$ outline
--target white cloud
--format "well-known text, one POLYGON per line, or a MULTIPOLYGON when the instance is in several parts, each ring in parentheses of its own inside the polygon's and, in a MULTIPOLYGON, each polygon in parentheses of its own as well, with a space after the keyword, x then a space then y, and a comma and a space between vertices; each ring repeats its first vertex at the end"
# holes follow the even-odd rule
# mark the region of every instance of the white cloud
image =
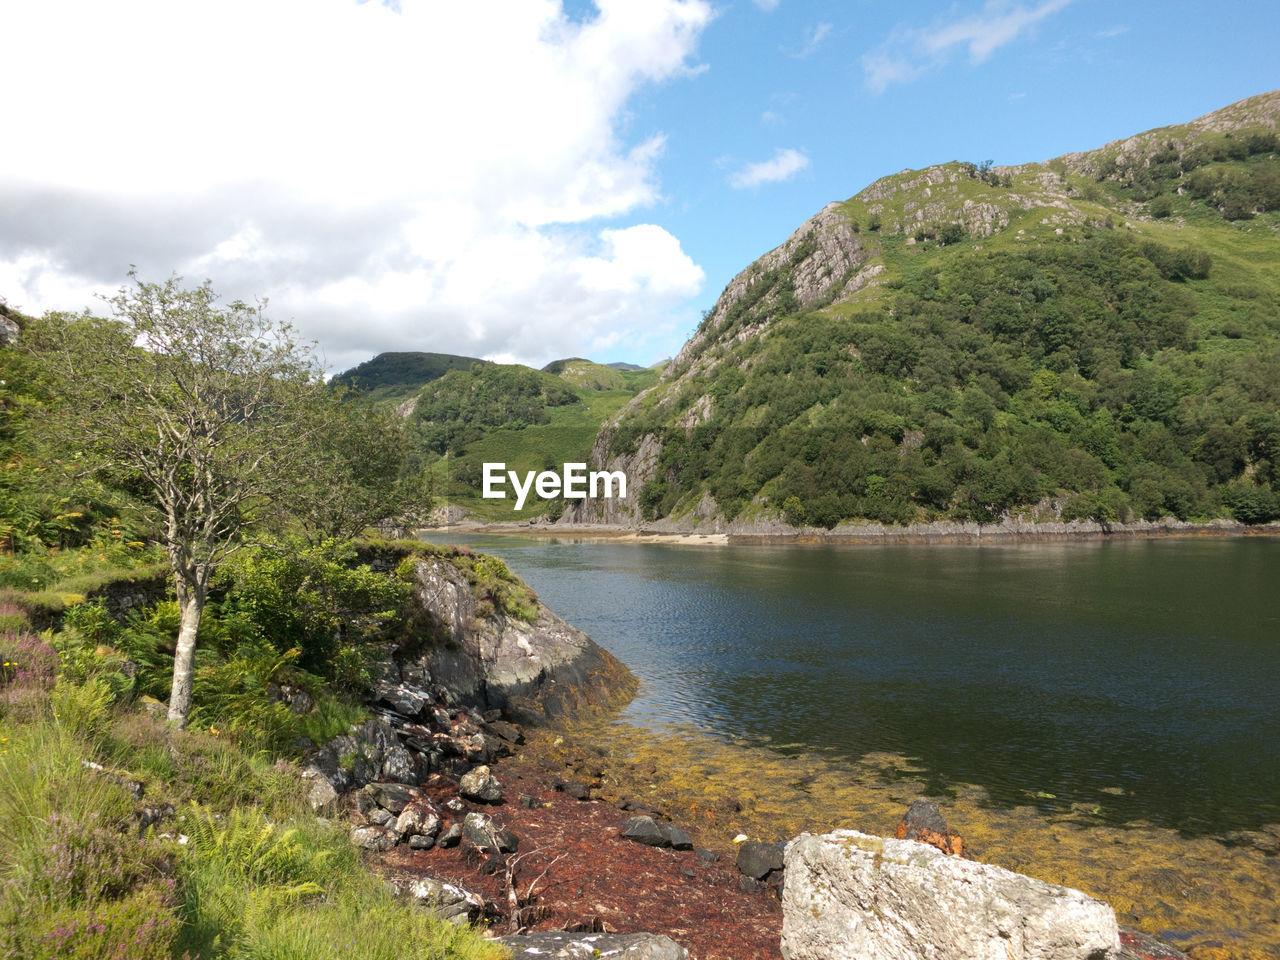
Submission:
POLYGON ((785 181, 810 166, 809 158, 801 152, 792 148, 776 150, 772 159, 747 165, 732 175, 729 180, 730 185, 736 189, 752 188, 764 184, 785 181))
POLYGON ((988 0, 980 14, 956 20, 938 23, 928 28, 899 28, 877 49, 862 56, 866 86, 874 92, 881 92, 892 83, 908 81, 946 64, 956 49, 967 50, 970 65, 980 65, 998 49, 1016 39, 1041 21, 1065 8, 1072 0, 1046 0, 1034 6, 1011 5, 1007 0, 988 0))
POLYGON ((28 310, 90 306, 90 292, 117 288, 132 262, 148 280, 177 272, 196 282, 208 275, 226 297, 270 296, 272 314, 293 319, 341 368, 384 348, 511 354, 536 362, 625 336, 630 324, 642 330, 701 274, 669 233, 647 224, 600 233, 594 219, 628 217, 660 200, 657 172, 666 141, 660 130, 631 130, 627 102, 643 85, 692 76, 697 41, 714 14, 706 0, 600 0, 592 18, 575 22, 556 0, 489 0, 458 4, 408 0, 392 5, 344 0, 203 0, 199 2, 70 0, 62 3, 2 5, 0 33, 10 39, 6 72, 42 78, 5 102, 9 145, 0 158, 0 295, 28 310), (620 303, 608 299, 572 266, 594 257, 631 282, 620 303))
POLYGON ((797 46, 779 48, 787 55, 796 59, 805 59, 817 51, 833 29, 833 24, 828 22, 821 22, 805 32, 802 43, 797 46))

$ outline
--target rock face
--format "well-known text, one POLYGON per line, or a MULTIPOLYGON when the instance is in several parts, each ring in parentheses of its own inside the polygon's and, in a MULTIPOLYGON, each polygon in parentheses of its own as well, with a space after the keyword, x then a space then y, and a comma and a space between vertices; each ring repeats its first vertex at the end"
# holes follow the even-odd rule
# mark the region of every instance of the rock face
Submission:
POLYGON ((803 834, 787 845, 782 954, 788 960, 1112 960, 1120 955, 1119 933, 1112 908, 1075 890, 1038 881, 998 867, 950 857, 929 846, 912 841, 881 838, 842 829, 822 836, 803 834))
POLYGON ((595 957, 607 957, 613 960, 689 960, 688 952, 666 936, 647 934, 581 934, 554 932, 500 938, 499 942, 511 951, 513 958, 538 958, 542 960, 584 960, 595 957))
POLYGON ((463 572, 443 558, 425 558, 414 565, 414 595, 438 634, 448 639, 435 644, 405 668, 428 672, 437 682, 449 688, 461 701, 486 710, 495 708, 517 723, 535 724, 573 713, 582 708, 604 706, 634 690, 635 679, 619 661, 538 602, 536 619, 530 622, 498 612, 478 617, 478 602, 463 572))

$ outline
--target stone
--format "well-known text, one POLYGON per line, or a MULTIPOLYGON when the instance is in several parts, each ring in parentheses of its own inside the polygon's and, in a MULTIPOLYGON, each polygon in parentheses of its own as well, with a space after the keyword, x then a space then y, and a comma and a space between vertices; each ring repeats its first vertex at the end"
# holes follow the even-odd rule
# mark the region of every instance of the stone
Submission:
POLYGON ((409 684, 401 683, 380 683, 377 689, 377 696, 380 702, 384 703, 398 714, 409 719, 416 719, 430 702, 429 694, 409 684))
POLYGON ((338 799, 338 792, 328 780, 322 777, 314 778, 307 795, 307 799, 313 811, 317 812, 332 806, 338 799))
POLYGON ((419 780, 419 765, 413 753, 397 743, 385 751, 380 771, 381 776, 387 780, 403 784, 416 784, 419 780))
POLYGON ((919 830, 924 829, 934 833, 947 834, 948 826, 935 802, 922 798, 916 798, 898 825, 895 835, 896 839, 915 839, 919 830))
POLYGON ((499 938, 498 942, 509 950, 514 960, 579 960, 595 957, 606 957, 610 960, 689 960, 689 952, 668 937, 654 934, 616 934, 549 932, 499 938))
POLYGON ((1113 960, 1120 955, 1119 933, 1112 908, 1078 891, 1040 881, 998 867, 949 856, 930 846, 908 840, 874 837, 847 829, 820 836, 803 834, 786 845, 782 953, 789 960, 1113 960))
POLYGON ((620 837, 635 842, 656 847, 665 847, 670 845, 670 841, 653 818, 646 816, 635 816, 627 819, 620 828, 620 837))
POLYGON ((452 638, 450 643, 431 644, 422 655, 404 666, 404 672, 421 670, 452 691, 455 698, 483 712, 496 711, 518 723, 542 723, 572 714, 582 707, 603 707, 635 689, 636 680, 626 667, 582 633, 563 621, 538 600, 533 600, 536 616, 531 622, 499 612, 479 616, 479 602, 465 573, 444 557, 418 559, 413 565, 412 584, 414 600, 432 632, 452 638))
POLYGON ((378 805, 393 814, 398 815, 417 796, 417 792, 406 785, 398 783, 385 783, 379 782, 369 784, 367 788, 368 793, 378 805))
POLYGON ((435 843, 433 836, 419 835, 412 835, 408 837, 408 845, 411 849, 418 850, 422 850, 431 849, 435 843))
POLYGON ((410 896, 431 909, 450 922, 461 925, 479 918, 483 911, 483 899, 478 895, 456 885, 433 878, 425 877, 412 882, 407 891, 410 896))
POLYGON ((704 863, 712 863, 717 861, 721 858, 719 853, 705 848, 700 848, 695 851, 695 855, 698 860, 704 863))
POLYGON ((367 822, 374 825, 382 826, 386 826, 395 822, 396 816, 389 811, 380 807, 375 807, 369 811, 366 817, 367 822))
POLYGON ((513 744, 520 744, 524 742, 524 737, 519 728, 512 724, 502 720, 493 720, 487 722, 492 733, 506 741, 513 744))
POLYGON ((736 861, 738 870, 745 876, 758 880, 764 879, 771 871, 784 869, 783 853, 776 844, 753 841, 745 841, 739 847, 736 861))
POLYGON ((394 830, 402 836, 417 835, 434 838, 440 830, 441 820, 439 815, 428 799, 417 799, 406 805, 395 822, 394 830))
POLYGON ((580 801, 586 801, 591 799, 591 792, 589 787, 584 783, 577 781, 573 781, 564 785, 563 791, 567 796, 580 801))
POLYGON ((964 846, 962 837, 949 832, 947 824, 935 802, 922 798, 917 798, 911 805, 906 814, 896 827, 895 838, 913 840, 930 845, 951 856, 964 856, 964 846))
POLYGON ((442 848, 450 848, 458 845, 463 837, 463 830, 462 825, 458 823, 454 823, 440 834, 437 838, 436 845, 442 848))
POLYGON ((462 776, 459 783, 459 792, 462 797, 478 802, 491 803, 499 803, 502 798, 502 786, 487 766, 482 765, 470 771, 462 776))
POLYGON ((661 825, 661 829, 669 844, 674 850, 693 850, 693 845, 691 837, 682 829, 673 825, 661 825))
POLYGON ((396 834, 391 830, 381 826, 365 826, 361 827, 354 827, 350 832, 350 841, 354 846, 376 852, 387 852, 394 848, 398 841, 396 834))
POLYGON ((502 853, 514 853, 518 848, 518 839, 515 835, 495 824, 491 817, 477 812, 471 812, 465 818, 462 825, 462 834, 478 848, 484 850, 495 850, 502 853))

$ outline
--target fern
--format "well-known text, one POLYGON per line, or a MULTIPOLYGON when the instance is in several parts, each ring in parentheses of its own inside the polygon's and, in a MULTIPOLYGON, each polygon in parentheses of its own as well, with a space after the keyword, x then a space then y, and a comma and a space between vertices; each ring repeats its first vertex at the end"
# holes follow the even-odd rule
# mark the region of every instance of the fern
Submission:
POLYGON ((255 813, 238 808, 220 820, 207 808, 194 802, 191 813, 189 833, 191 846, 198 856, 214 856, 243 880, 271 888, 270 898, 292 901, 324 892, 318 880, 324 878, 326 866, 333 855, 331 849, 313 850, 302 845, 298 828, 283 829, 255 813))

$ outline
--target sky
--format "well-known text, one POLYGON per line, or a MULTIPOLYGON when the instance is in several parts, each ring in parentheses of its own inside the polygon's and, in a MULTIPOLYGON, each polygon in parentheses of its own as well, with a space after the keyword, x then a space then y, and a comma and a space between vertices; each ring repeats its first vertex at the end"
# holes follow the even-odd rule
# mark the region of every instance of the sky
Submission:
POLYGON ((952 160, 1012 164, 1045 159, 1197 116, 1280 85, 1280 4, 1223 0, 1214 4, 1107 0, 1009 0, 891 3, 772 0, 0 0, 0 35, 5 37, 0 164, 0 298, 23 312, 109 310, 99 298, 124 286, 131 266, 142 280, 209 280, 224 299, 266 299, 269 313, 317 343, 330 371, 344 370, 385 350, 436 351, 539 366, 570 355, 648 365, 676 353, 731 278, 831 201, 847 199, 883 175, 952 160))

